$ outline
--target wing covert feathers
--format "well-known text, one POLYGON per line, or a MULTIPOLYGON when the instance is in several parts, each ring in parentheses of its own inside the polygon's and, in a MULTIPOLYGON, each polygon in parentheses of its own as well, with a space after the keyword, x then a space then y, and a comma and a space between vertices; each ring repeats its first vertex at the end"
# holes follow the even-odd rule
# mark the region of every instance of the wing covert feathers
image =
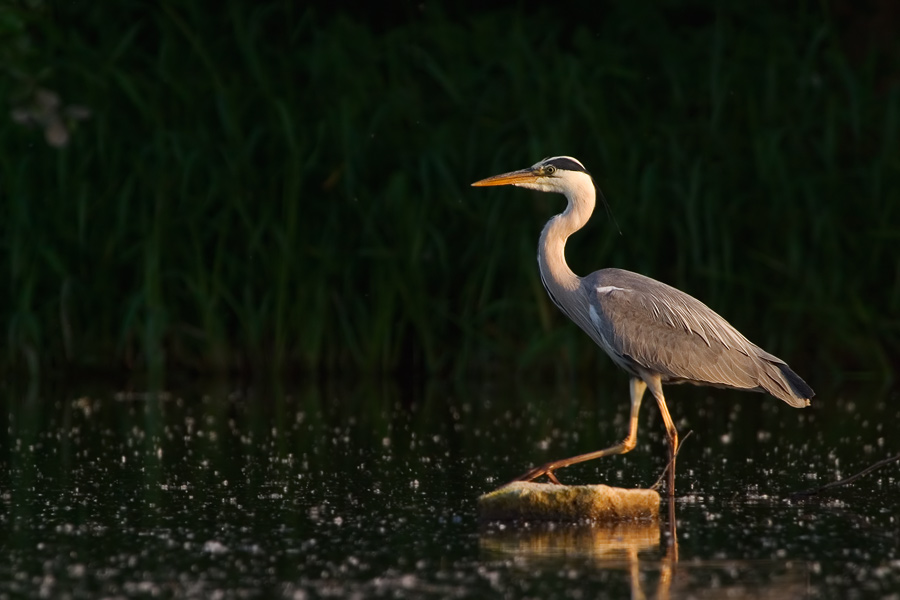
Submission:
MULTIPOLYGON (((795 407, 807 406, 814 393, 810 387, 780 359, 752 343, 724 319, 700 301, 670 286, 638 274, 617 269, 603 269, 586 278, 582 282, 591 307, 589 323, 596 330, 587 332, 623 367, 630 362, 662 376, 664 381, 675 382, 685 381, 694 383, 767 392, 795 407)), ((586 319, 570 315, 580 326, 586 319)))

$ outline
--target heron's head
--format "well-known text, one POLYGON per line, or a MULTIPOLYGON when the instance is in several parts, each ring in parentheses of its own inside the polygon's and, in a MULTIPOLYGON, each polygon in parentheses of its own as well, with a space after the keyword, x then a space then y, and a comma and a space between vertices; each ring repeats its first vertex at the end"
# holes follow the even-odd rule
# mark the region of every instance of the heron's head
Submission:
POLYGON ((566 156, 558 156, 544 159, 528 168, 493 176, 473 183, 472 186, 489 186, 512 185, 541 191, 567 194, 578 188, 586 186, 593 188, 593 183, 590 175, 581 162, 574 158, 566 156))

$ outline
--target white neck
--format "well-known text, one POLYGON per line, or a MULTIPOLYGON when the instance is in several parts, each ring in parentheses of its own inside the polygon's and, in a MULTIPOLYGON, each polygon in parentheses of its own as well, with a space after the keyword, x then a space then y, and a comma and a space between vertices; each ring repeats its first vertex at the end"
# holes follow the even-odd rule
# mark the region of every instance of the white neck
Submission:
POLYGON ((541 274, 546 286, 571 291, 577 289, 581 280, 568 266, 565 259, 565 246, 568 236, 581 229, 588 221, 594 209, 596 200, 596 192, 590 176, 582 173, 573 173, 568 182, 570 184, 564 192, 568 201, 566 211, 552 218, 545 226, 540 237, 538 260, 541 274))

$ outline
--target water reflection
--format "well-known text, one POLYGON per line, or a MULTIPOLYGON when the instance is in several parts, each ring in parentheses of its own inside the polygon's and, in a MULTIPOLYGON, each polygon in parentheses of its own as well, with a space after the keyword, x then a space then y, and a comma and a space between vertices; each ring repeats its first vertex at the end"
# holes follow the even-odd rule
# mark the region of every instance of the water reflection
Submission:
MULTIPOLYGON (((674 389, 672 413, 680 428, 696 431, 679 456, 679 497, 662 525, 626 529, 571 528, 479 529, 475 498, 542 459, 609 445, 627 418, 627 402, 618 402, 618 385, 578 388, 436 382, 410 387, 384 382, 273 384, 253 387, 226 382, 209 382, 162 390, 102 383, 3 389, 6 424, 0 431, 0 526, 7 535, 0 537, 0 596, 258 596, 311 598, 321 596, 429 597, 497 596, 568 597, 768 597, 885 595, 900 587, 900 523, 896 516, 897 470, 887 466, 828 498, 797 504, 789 494, 850 474, 898 450, 900 402, 868 390, 852 397, 839 396, 824 410, 792 411, 738 394, 680 403, 674 389)), ((564 470, 564 481, 636 487, 652 484, 666 461, 662 425, 650 410, 632 454, 564 470)))
POLYGON ((655 521, 631 521, 613 524, 588 523, 571 523, 495 524, 486 526, 480 536, 480 548, 487 554, 496 553, 520 556, 542 561, 573 557, 585 558, 612 565, 637 561, 639 553, 659 549, 660 539, 659 524, 655 521))
POLYGON ((667 522, 646 521, 618 523, 496 523, 483 526, 479 537, 481 554, 488 561, 507 561, 511 568, 524 575, 550 569, 568 573, 570 577, 583 577, 591 571, 620 571, 626 575, 631 599, 658 598, 809 598, 814 590, 810 581, 815 569, 805 560, 704 560, 696 557, 679 562, 677 540, 672 537, 673 529, 667 522))
POLYGON ((676 560, 674 546, 660 559, 639 559, 641 554, 652 556, 659 553, 661 536, 658 521, 632 521, 613 524, 605 523, 551 523, 494 525, 488 526, 481 532, 480 545, 483 554, 488 560, 511 556, 514 567, 532 573, 536 566, 571 566, 575 562, 594 568, 627 571, 632 599, 645 598, 646 575, 654 569, 657 574, 655 598, 667 597, 671 579, 672 566, 676 560))

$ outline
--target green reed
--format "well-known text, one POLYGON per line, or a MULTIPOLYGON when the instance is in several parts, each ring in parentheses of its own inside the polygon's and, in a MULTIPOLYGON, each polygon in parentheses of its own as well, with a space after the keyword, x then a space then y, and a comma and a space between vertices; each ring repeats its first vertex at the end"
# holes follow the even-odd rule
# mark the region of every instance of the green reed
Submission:
POLYGON ((62 150, 44 144, 40 130, 0 121, 2 192, 2 275, 10 291, 0 303, 8 343, 3 363, 10 368, 97 368, 445 372, 595 368, 601 354, 548 302, 535 269, 536 240, 543 221, 563 207, 564 199, 512 190, 471 190, 469 182, 555 154, 573 154, 584 161, 605 193, 619 228, 601 207, 586 232, 572 238, 568 259, 578 273, 613 265, 654 275, 703 299, 760 344, 804 367, 888 377, 900 351, 899 92, 873 63, 849 61, 827 16, 814 9, 777 15, 711 6, 705 23, 680 24, 666 13, 619 7, 592 22, 566 23, 549 14, 481 13, 461 22, 432 9, 419 20, 384 29, 278 1, 263 3, 120 5, 9 13, 28 43, 16 53, 2 89, 13 105, 40 85, 91 111, 62 150))

